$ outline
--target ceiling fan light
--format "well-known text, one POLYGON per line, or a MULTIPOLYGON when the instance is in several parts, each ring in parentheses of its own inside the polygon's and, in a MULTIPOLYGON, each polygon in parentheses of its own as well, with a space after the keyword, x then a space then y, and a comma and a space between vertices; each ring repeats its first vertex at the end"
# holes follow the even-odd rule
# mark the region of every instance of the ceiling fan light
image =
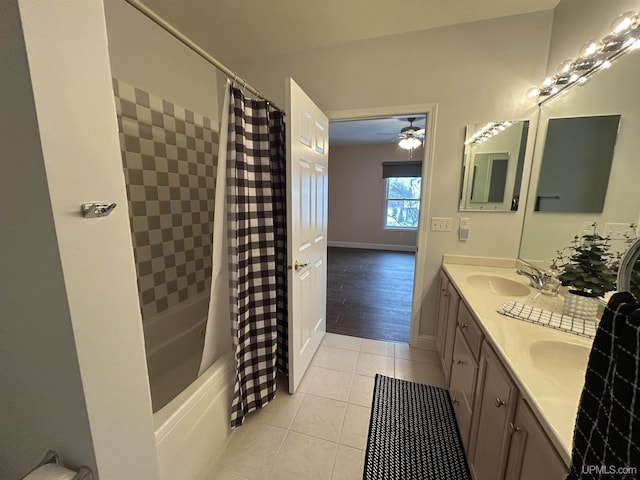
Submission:
POLYGON ((417 138, 413 137, 407 137, 409 138, 404 138, 400 140, 398 145, 403 149, 407 150, 411 150, 416 148, 421 145, 421 141, 417 138))

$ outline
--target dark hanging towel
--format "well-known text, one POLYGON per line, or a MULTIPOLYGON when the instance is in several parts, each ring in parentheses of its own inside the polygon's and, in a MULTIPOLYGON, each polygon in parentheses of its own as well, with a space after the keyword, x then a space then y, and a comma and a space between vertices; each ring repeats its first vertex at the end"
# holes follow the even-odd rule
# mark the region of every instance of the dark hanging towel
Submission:
POLYGON ((270 106, 267 102, 245 98, 240 90, 232 89, 229 111, 227 158, 227 189, 232 329, 235 347, 236 376, 231 412, 231 427, 242 425, 248 413, 264 406, 275 397, 278 359, 278 347, 286 349, 286 337, 279 339, 279 332, 286 323, 286 225, 286 209, 284 201, 284 142, 284 115, 270 106))
POLYGON ((584 479, 631 480, 640 478, 640 306, 630 293, 622 292, 613 295, 606 307, 595 337, 588 364, 583 391, 581 396, 574 434, 571 463, 567 480, 584 479))

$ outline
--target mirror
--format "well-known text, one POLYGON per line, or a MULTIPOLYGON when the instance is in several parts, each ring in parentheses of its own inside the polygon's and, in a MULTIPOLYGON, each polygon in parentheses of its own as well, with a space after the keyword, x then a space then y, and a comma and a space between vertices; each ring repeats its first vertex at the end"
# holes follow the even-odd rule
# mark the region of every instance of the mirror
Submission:
POLYGON ((468 124, 466 130, 460 193, 459 211, 518 211, 520 191, 529 124, 529 121, 505 121, 482 124, 468 124))
POLYGON ((607 190, 620 115, 600 115, 585 117, 559 118, 549 119, 535 201, 534 211, 572 212, 577 213, 600 213, 603 209, 607 190))
MULTIPOLYGON (((611 252, 624 251, 627 246, 627 239, 636 235, 635 229, 640 216, 640 164, 638 160, 640 149, 640 98, 637 94, 637 80, 640 76, 640 55, 632 53, 619 58, 609 69, 601 70, 583 85, 573 87, 561 95, 547 102, 540 108, 539 123, 532 163, 530 186, 526 206, 522 240, 519 255, 521 259, 547 266, 556 256, 557 251, 569 245, 575 236, 591 229, 590 225, 596 221, 598 234, 611 236, 611 252), (578 211, 552 211, 542 208, 536 209, 536 197, 544 192, 540 184, 544 184, 548 131, 554 128, 554 119, 596 118, 608 117, 612 125, 598 128, 617 130, 617 136, 606 135, 609 144, 598 155, 600 164, 598 176, 601 185, 607 180, 601 207, 578 211), (607 159, 607 152, 613 153, 611 159, 607 159)), ((543 194, 563 196, 572 189, 580 189, 593 197, 598 195, 593 186, 584 186, 580 177, 568 171, 559 171, 554 174, 557 178, 557 191, 547 191, 543 194)), ((560 141, 566 151, 585 149, 583 142, 592 141, 584 135, 578 139, 565 139, 560 141)), ((587 149, 601 149, 598 144, 587 149)))

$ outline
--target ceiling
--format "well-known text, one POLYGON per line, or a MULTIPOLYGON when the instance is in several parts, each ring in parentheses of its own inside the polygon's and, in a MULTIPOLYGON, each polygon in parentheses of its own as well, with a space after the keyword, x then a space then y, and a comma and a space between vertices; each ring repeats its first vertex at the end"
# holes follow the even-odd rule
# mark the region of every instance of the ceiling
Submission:
MULTIPOLYGON (((551 9, 561 0, 323 0, 140 0, 217 59, 235 71, 238 64, 260 58, 368 39, 488 19, 551 9)), ((330 141, 334 146, 361 143, 390 143, 398 141, 397 135, 403 126, 409 126, 405 116, 385 119, 373 119, 343 122, 331 122, 330 141)), ((417 125, 424 128, 424 118, 417 125)))
POLYGON ((409 115, 407 116, 398 116, 386 118, 378 118, 343 121, 334 121, 330 123, 329 136, 331 146, 339 146, 367 144, 398 143, 399 139, 398 135, 403 127, 408 127, 410 124, 406 117, 416 118, 412 125, 419 128, 425 128, 425 116, 419 117, 415 115, 409 115))
POLYGON ((558 4, 558 0, 321 0, 140 0, 219 60, 230 66, 236 63, 297 51, 463 23, 551 9, 558 4))

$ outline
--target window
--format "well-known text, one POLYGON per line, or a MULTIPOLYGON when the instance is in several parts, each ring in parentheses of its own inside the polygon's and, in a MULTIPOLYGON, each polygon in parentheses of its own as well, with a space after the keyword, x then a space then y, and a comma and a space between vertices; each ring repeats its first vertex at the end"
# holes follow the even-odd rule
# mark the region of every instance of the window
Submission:
POLYGON ((390 229, 417 229, 419 214, 421 183, 421 177, 386 177, 386 199, 385 204, 386 210, 384 227, 390 229))

